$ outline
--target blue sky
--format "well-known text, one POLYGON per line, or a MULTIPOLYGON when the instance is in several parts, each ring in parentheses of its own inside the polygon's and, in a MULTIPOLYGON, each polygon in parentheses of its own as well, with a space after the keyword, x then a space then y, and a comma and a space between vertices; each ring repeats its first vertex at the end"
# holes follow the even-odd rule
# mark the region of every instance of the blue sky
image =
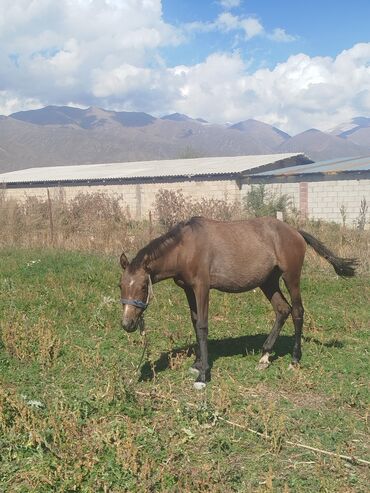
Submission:
POLYGON ((293 134, 311 127, 327 129, 357 116, 370 116, 370 0, 356 0, 346 2, 327 0, 296 1, 285 0, 57 0, 0 0, 0 115, 51 104, 61 104, 85 107, 93 105, 109 109, 147 112, 157 116, 176 111, 218 123, 241 121, 250 118, 257 118, 293 134))
MULTIPOLYGON (((294 41, 287 43, 276 43, 267 39, 252 39, 248 41, 238 40, 237 46, 247 58, 254 55, 257 64, 262 63, 272 68, 276 63, 286 60, 290 54, 303 52, 311 56, 334 56, 357 43, 370 40, 370 0, 356 0, 352 2, 333 0, 311 0, 307 1, 281 0, 242 0, 237 8, 224 9, 220 3, 214 0, 165 0, 162 2, 164 19, 168 22, 178 26, 196 21, 211 22, 222 12, 226 10, 234 15, 247 17, 251 16, 257 18, 269 33, 278 27, 295 37, 294 41)), ((170 64, 176 65, 180 63, 199 63, 205 56, 213 51, 235 49, 235 33, 212 32, 192 37, 192 41, 164 53, 170 64)))

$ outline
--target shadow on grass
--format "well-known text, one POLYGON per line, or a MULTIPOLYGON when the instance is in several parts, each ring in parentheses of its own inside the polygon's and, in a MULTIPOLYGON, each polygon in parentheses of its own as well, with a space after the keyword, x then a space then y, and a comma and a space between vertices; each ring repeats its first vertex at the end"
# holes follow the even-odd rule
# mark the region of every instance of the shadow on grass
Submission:
POLYGON ((304 341, 309 343, 313 343, 317 345, 323 346, 329 348, 342 348, 344 347, 344 343, 336 339, 331 340, 327 342, 323 342, 311 337, 304 337, 304 341))
MULTIPOLYGON (((258 334, 254 335, 220 339, 209 339, 208 344, 210 369, 218 358, 238 356, 248 357, 247 356, 260 353, 264 342, 267 338, 267 334, 258 334)), ((163 352, 152 366, 147 360, 141 368, 139 381, 149 381, 153 379, 155 374, 162 372, 169 368, 171 360, 182 354, 189 357, 194 355, 194 345, 191 345, 173 349, 167 352, 163 352)), ((293 348, 294 338, 291 336, 281 335, 276 342, 274 348, 274 353, 271 359, 272 361, 291 353, 293 348)), ((305 337, 303 341, 330 348, 341 348, 345 346, 341 341, 335 340, 324 343, 314 338, 309 337, 305 337)))
MULTIPOLYGON (((266 334, 256 334, 258 335, 243 336, 234 338, 214 339, 209 339, 208 343, 209 355, 209 363, 211 368, 217 359, 223 357, 241 356, 245 357, 252 354, 259 353, 267 336, 266 334)), ((162 372, 169 368, 171 360, 180 354, 185 354, 189 357, 194 355, 194 345, 177 348, 167 352, 163 352, 159 358, 151 366, 148 361, 142 366, 139 381, 145 381, 152 380, 155 374, 162 372)), ((293 338, 289 336, 280 336, 274 347, 275 354, 273 359, 284 356, 292 351, 293 345, 293 338)))

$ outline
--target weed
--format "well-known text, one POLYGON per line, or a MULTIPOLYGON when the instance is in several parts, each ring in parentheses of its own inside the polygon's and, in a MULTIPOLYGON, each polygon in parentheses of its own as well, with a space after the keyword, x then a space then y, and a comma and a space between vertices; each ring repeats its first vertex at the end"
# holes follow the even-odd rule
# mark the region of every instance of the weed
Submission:
POLYGON ((367 221, 368 206, 365 196, 361 201, 359 215, 355 222, 355 224, 356 228, 360 231, 364 231, 367 221))
POLYGON ((52 322, 44 318, 39 319, 36 323, 30 323, 26 315, 16 316, 14 319, 7 322, 2 322, 1 333, 1 340, 8 353, 22 361, 35 361, 39 363, 44 367, 49 367, 54 364, 60 353, 61 349, 61 342, 55 331, 52 322))
POLYGON ((181 190, 175 191, 162 189, 156 194, 155 203, 155 214, 160 224, 166 229, 170 228, 180 221, 186 220, 194 216, 203 216, 220 220, 230 220, 239 218, 243 216, 241 205, 237 202, 230 202, 227 200, 202 198, 201 200, 195 200, 189 197, 185 197, 181 190))

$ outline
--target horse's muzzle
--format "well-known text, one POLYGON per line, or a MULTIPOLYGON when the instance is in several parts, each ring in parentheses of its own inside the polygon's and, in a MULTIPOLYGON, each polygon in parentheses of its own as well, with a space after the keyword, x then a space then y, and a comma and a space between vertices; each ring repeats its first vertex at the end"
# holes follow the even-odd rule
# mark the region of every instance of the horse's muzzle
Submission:
POLYGON ((130 333, 135 331, 136 330, 138 326, 137 321, 133 320, 125 321, 127 320, 122 320, 122 327, 125 331, 130 333))

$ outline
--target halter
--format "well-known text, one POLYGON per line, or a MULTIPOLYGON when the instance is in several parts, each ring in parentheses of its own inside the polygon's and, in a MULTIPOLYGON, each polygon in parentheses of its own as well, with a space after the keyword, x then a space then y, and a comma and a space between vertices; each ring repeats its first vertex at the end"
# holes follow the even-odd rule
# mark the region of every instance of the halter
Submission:
POLYGON ((141 309, 144 310, 148 307, 150 298, 151 298, 153 293, 151 277, 148 274, 148 293, 146 302, 140 300, 134 299, 129 299, 121 298, 120 302, 124 305, 131 305, 141 309))

